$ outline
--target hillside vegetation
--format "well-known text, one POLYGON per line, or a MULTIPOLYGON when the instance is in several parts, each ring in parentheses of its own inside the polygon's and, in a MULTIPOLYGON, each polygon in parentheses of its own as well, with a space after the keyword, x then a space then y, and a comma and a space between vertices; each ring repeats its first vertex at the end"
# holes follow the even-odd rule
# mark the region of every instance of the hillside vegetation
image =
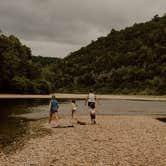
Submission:
MULTIPOLYGON (((65 77, 68 81, 68 88, 85 90, 90 87, 100 92, 107 93, 122 93, 129 94, 127 93, 140 94, 166 94, 166 16, 160 17, 156 16, 150 21, 145 23, 135 24, 131 27, 126 28, 123 30, 117 31, 113 29, 111 31, 106 37, 102 37, 88 45, 89 46, 84 47, 77 51, 72 53, 64 59, 64 64, 65 62, 63 73, 65 73, 65 77)), ((64 84, 65 88, 67 84, 64 84)))
POLYGON ((49 64, 53 63, 58 62, 58 58, 33 57, 31 53, 31 49, 24 45, 22 45, 18 38, 12 35, 8 36, 1 34, 0 37, 0 93, 38 93, 36 94, 45 93, 49 93, 55 89, 54 84, 50 82, 50 77, 52 77, 52 75, 49 64))
POLYGON ((21 44, 19 40, 14 36, 12 35, 8 37, 2 34, 0 36, 0 62, 1 66, 0 71, 1 76, 0 79, 0 92, 7 93, 5 92, 20 93, 47 93, 59 91, 60 92, 85 92, 90 88, 95 89, 98 93, 139 94, 148 94, 159 95, 166 94, 166 15, 160 17, 156 15, 150 22, 135 24, 132 26, 119 31, 112 29, 110 33, 105 37, 101 37, 96 40, 91 42, 88 46, 84 47, 77 51, 72 53, 63 59, 53 58, 36 57, 32 56, 30 48, 21 44))

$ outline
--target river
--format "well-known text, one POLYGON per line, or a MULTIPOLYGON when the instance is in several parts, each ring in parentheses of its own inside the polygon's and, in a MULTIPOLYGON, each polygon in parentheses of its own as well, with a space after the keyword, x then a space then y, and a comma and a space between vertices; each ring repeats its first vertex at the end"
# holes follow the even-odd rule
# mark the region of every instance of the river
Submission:
MULTIPOLYGON (((30 113, 35 115, 33 116, 36 116, 40 114, 44 114, 48 117, 48 106, 49 100, 47 99, 0 99, 0 139, 12 138, 19 134, 24 126, 24 123, 22 123, 25 119, 13 117, 19 115, 24 115, 25 117, 30 113)), ((151 115, 158 115, 158 116, 162 115, 166 115, 166 102, 156 101, 147 101, 125 100, 101 100, 97 103, 97 107, 96 109, 99 115, 151 115)), ((71 105, 70 100, 61 100, 60 103, 59 114, 65 116, 69 116, 71 113, 71 105)), ((78 114, 83 115, 88 115, 88 110, 86 106, 85 105, 83 100, 77 100, 78 110, 78 114)))

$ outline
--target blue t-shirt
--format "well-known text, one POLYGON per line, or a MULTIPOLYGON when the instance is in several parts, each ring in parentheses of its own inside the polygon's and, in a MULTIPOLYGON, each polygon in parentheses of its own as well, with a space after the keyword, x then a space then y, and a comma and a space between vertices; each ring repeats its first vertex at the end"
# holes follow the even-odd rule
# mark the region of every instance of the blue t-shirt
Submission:
POLYGON ((50 103, 51 101, 51 111, 57 111, 58 109, 58 103, 56 99, 51 99, 50 103))

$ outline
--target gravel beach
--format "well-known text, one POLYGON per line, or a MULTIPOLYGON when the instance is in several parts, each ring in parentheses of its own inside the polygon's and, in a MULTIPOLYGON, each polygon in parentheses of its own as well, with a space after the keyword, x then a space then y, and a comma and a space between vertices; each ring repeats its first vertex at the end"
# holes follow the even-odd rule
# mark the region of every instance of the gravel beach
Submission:
MULTIPOLYGON (((166 123, 157 120, 153 117, 149 116, 97 116, 97 125, 90 125, 89 120, 87 116, 80 116, 78 119, 88 124, 84 125, 74 124, 74 127, 64 128, 52 128, 48 125, 44 123, 44 128, 48 128, 52 130, 52 134, 41 137, 29 139, 21 149, 16 150, 16 152, 8 155, 0 151, 0 166, 62 166, 115 166, 160 166, 166 166, 166 123)), ((67 119, 61 119, 60 124, 66 123, 67 124, 69 120, 67 119)))

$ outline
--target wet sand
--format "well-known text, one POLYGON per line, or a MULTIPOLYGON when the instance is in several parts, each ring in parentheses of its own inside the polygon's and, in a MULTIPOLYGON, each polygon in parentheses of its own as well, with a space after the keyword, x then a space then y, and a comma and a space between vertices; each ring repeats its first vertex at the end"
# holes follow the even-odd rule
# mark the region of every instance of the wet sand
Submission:
MULTIPOLYGON (((152 101, 166 101, 166 96, 153 96, 137 95, 111 95, 107 94, 109 95, 97 95, 97 98, 100 99, 110 99, 127 100, 142 100, 149 101, 147 100, 152 101)), ((31 95, 15 94, 0 94, 0 99, 47 99, 51 98, 51 94, 47 95, 31 95)), ((60 99, 69 99, 73 98, 78 99, 86 99, 84 98, 88 95, 86 94, 68 94, 58 93, 54 93, 55 96, 60 99)))
MULTIPOLYGON (((2 152, 0 154, 0 165, 7 166, 20 166, 24 165, 27 166, 31 165, 40 166, 46 166, 50 165, 54 166, 108 166, 112 165, 119 166, 129 166, 133 165, 137 166, 139 165, 162 166, 166 165, 166 123, 157 120, 153 117, 149 116, 114 116, 97 116, 98 125, 90 125, 89 122, 88 116, 80 116, 78 119, 87 123, 87 125, 74 124, 74 127, 68 128, 50 128, 48 124, 44 124, 44 128, 51 129, 52 133, 53 134, 42 137, 32 138, 25 144, 21 150, 17 149, 15 153, 7 155, 2 152)), ((67 119, 61 119, 60 122, 61 125, 70 123, 67 117, 67 119)))

